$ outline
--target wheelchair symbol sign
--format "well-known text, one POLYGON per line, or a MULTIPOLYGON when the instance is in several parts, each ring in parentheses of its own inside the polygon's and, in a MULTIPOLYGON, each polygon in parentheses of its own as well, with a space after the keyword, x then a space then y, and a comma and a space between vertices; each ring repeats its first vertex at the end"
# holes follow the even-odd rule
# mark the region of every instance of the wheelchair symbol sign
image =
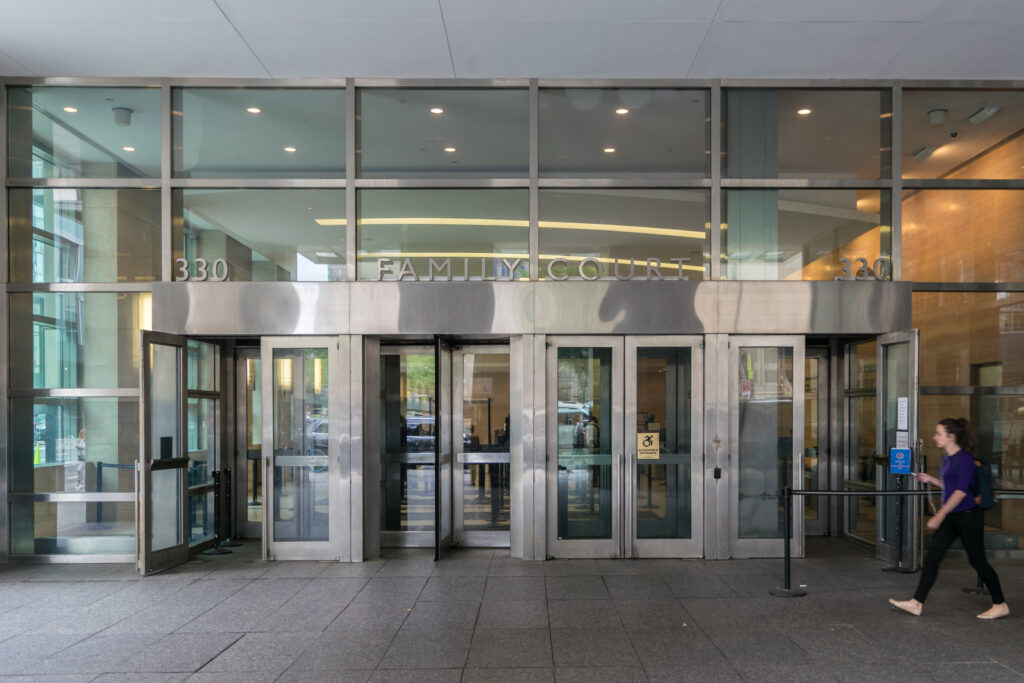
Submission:
POLYGON ((655 460, 659 459, 660 445, 659 446, 660 434, 657 432, 637 432, 637 460, 655 460))

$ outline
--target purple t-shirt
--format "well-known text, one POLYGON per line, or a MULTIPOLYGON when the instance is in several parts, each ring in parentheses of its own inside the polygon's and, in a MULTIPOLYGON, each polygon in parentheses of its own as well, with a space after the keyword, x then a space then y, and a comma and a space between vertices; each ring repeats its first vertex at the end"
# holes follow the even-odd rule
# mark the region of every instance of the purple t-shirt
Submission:
POLYGON ((966 492, 965 498, 950 512, 958 512, 973 509, 976 505, 972 488, 974 480, 974 456, 962 449, 951 456, 943 456, 939 474, 943 484, 942 503, 946 502, 954 491, 959 490, 966 492))

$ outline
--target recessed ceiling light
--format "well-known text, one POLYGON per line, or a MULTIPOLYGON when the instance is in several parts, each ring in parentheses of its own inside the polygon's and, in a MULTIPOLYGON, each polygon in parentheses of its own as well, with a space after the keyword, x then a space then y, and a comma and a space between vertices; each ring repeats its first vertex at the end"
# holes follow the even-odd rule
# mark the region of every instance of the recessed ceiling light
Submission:
POLYGON ((624 115, 628 114, 630 110, 627 108, 621 107, 617 109, 616 108, 615 113, 619 115, 624 115))
POLYGON ((297 151, 296 147, 287 146, 283 148, 285 152, 293 153, 297 151))
POLYGON ((429 110, 431 112, 430 113, 438 115, 444 113, 444 109, 439 107, 434 107, 429 110))
POLYGON ((333 252, 328 252, 318 251, 314 253, 316 256, 326 258, 336 258, 337 254, 333 252))
POLYGON ((132 152, 136 151, 136 148, 131 146, 124 146, 123 145, 122 150, 126 152, 132 152))
POLYGON ((245 110, 249 113, 254 114, 260 114, 262 110, 258 107, 256 107, 252 106, 254 107, 249 107, 245 110))
POLYGON ((806 108, 797 109, 797 114, 802 116, 806 116, 811 114, 813 111, 809 108, 804 107, 806 108))
POLYGON ((65 106, 67 107, 63 107, 63 111, 67 112, 68 113, 76 113, 79 111, 76 107, 70 106, 65 106))
POLYGON ((607 147, 603 149, 604 152, 610 154, 615 152, 617 148, 611 147, 607 147))
POLYGON ((456 152, 456 148, 454 147, 449 146, 444 148, 444 151, 448 153, 452 153, 456 152))

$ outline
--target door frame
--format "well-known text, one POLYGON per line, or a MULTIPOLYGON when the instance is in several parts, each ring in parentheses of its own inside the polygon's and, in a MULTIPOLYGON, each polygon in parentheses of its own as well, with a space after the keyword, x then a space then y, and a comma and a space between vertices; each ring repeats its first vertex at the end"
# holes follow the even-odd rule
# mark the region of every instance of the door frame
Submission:
POLYGON ((701 557, 703 553, 704 505, 704 431, 704 369, 703 338, 699 335, 633 335, 625 337, 624 374, 624 436, 625 460, 622 477, 624 524, 626 535, 624 542, 625 556, 634 558, 701 557), (691 534, 688 539, 638 539, 637 534, 636 496, 637 474, 637 422, 638 400, 637 373, 637 351, 641 348, 690 348, 690 384, 690 468, 691 534))
POLYGON ((342 560, 350 548, 351 538, 351 505, 347 496, 343 496, 349 487, 344 486, 351 470, 349 453, 341 448, 342 434, 348 433, 348 409, 349 379, 347 369, 350 341, 347 337, 327 336, 305 336, 271 337, 262 337, 260 346, 263 420, 262 430, 263 508, 262 554, 264 560, 342 560), (273 521, 275 517, 274 490, 274 377, 273 350, 279 348, 299 349, 312 348, 326 348, 328 367, 328 422, 329 428, 327 461, 328 467, 328 541, 276 541, 273 537, 273 521), (342 360, 346 361, 346 368, 342 368, 342 360))
MULTIPOLYGON (((830 349, 822 347, 805 348, 804 356, 805 361, 812 357, 818 360, 817 397, 818 427, 817 432, 818 451, 817 455, 818 465, 817 482, 812 482, 811 489, 828 490, 830 486, 831 451, 830 432, 830 349)), ((829 534, 831 517, 831 504, 834 499, 826 496, 818 496, 818 520, 806 520, 806 510, 811 498, 804 497, 804 534, 811 536, 823 536, 829 534)), ((804 419, 806 424, 807 416, 805 411, 804 419)), ((804 478, 802 473, 801 481, 803 485, 804 478)))
POLYGON ((262 422, 260 428, 260 455, 258 459, 253 459, 254 472, 260 479, 253 485, 261 497, 261 519, 257 522, 249 522, 248 517, 248 426, 249 412, 246 399, 247 383, 247 360, 260 360, 260 404, 262 421, 262 353, 259 347, 236 347, 233 361, 235 370, 234 405, 234 443, 235 447, 234 470, 238 475, 233 478, 233 491, 235 530, 237 536, 244 539, 259 539, 263 532, 263 489, 262 422))
POLYGON ((139 374, 140 384, 139 403, 141 431, 139 458, 136 463, 136 489, 138 493, 136 503, 137 566, 141 574, 146 575, 183 564, 189 560, 188 505, 187 473, 189 460, 187 453, 187 388, 186 355, 187 337, 145 330, 139 330, 140 354, 139 374), (177 418, 176 451, 171 458, 154 460, 152 450, 152 425, 149 396, 153 385, 151 371, 152 365, 151 344, 176 348, 177 370, 177 418), (154 514, 150 507, 153 502, 152 471, 178 469, 178 544, 154 551, 152 547, 153 518, 154 514))

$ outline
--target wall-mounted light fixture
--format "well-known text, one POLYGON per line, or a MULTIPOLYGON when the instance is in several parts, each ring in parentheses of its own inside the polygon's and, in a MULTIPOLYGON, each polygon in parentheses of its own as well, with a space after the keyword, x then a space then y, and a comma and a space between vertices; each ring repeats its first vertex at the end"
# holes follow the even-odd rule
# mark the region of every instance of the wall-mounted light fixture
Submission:
POLYGON ((970 115, 968 119, 972 124, 977 125, 982 123, 990 118, 1002 108, 996 105, 988 105, 981 108, 970 115))

